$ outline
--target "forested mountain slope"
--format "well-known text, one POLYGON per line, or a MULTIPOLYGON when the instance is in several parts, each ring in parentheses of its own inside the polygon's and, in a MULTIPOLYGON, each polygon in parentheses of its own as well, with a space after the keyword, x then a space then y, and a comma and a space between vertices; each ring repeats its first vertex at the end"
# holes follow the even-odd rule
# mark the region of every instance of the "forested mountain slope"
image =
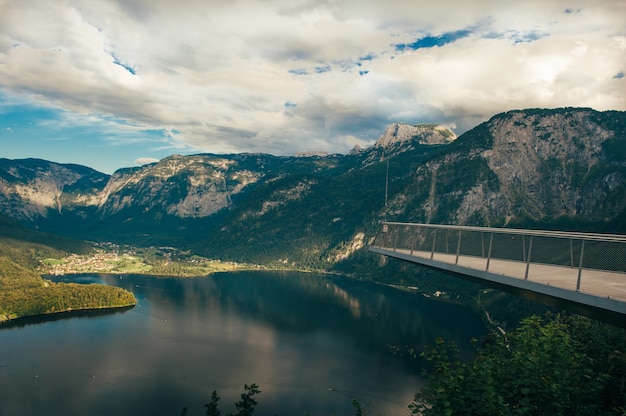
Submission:
POLYGON ((257 154, 172 156, 153 164, 120 170, 109 176, 84 167, 36 160, 0 160, 0 211, 29 227, 91 240, 104 240, 145 245, 156 244, 186 248, 209 257, 240 261, 289 264, 298 267, 332 268, 365 262, 367 244, 384 220, 500 226, 524 226, 626 232, 626 112, 574 108, 517 110, 499 114, 458 137, 441 126, 392 123, 375 144, 366 149, 355 148, 348 154, 285 157, 257 154))
POLYGON ((510 225, 611 232, 626 232, 626 112, 598 112, 588 109, 571 109, 513 111, 497 115, 448 144, 439 146, 413 146, 388 158, 383 154, 378 162, 331 177, 311 175, 291 176, 259 188, 233 210, 216 231, 203 242, 206 253, 247 260, 280 259, 285 262, 299 262, 332 265, 363 249, 385 218, 396 221, 494 226, 510 225), (387 159, 389 164, 388 192, 386 188, 387 159), (389 198, 387 208, 384 203, 386 192, 389 198))

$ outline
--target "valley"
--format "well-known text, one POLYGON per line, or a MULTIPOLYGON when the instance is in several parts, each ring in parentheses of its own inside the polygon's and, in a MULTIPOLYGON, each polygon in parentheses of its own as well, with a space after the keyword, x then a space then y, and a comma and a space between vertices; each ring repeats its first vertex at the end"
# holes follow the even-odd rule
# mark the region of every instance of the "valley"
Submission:
MULTIPOLYGON (((0 159, 0 236, 60 247, 61 254, 47 255, 39 248, 31 249, 38 256, 11 254, 40 273, 143 273, 187 276, 204 275, 218 271, 251 269, 328 271, 387 284, 418 287, 429 296, 439 291, 458 302, 475 305, 480 287, 447 276, 368 253, 367 247, 377 233, 382 220, 467 225, 626 233, 626 111, 596 111, 588 108, 518 109, 496 115, 460 136, 439 125, 391 123, 375 144, 365 149, 356 147, 347 154, 308 154, 296 156, 276 156, 261 153, 173 155, 153 164, 121 169, 108 176, 87 167, 32 159, 14 160, 0 159), (85 239, 100 248, 80 245, 85 239), (38 259, 47 259, 42 269, 38 259)), ((519 314, 492 315, 504 321, 519 314)))
MULTIPOLYGON (((0 159, 0 321, 71 311, 118 310, 95 320, 71 319, 57 326, 36 325, 13 331, 7 326, 6 356, 19 356, 31 335, 40 342, 79 340, 78 347, 50 349, 61 363, 70 363, 71 373, 61 365, 54 370, 59 377, 88 396, 91 386, 78 378, 85 376, 98 390, 115 389, 121 374, 130 393, 123 405, 142 410, 163 380, 189 380, 178 385, 165 383, 169 409, 179 409, 181 396, 198 402, 207 393, 191 391, 210 382, 222 389, 242 381, 281 386, 281 391, 268 394, 270 404, 282 403, 302 382, 301 369, 321 383, 344 379, 374 395, 380 391, 405 403, 419 388, 428 403, 438 403, 437 391, 416 385, 416 361, 393 362, 388 348, 408 351, 414 358, 435 340, 436 345, 425 359, 439 360, 449 356, 445 340, 481 339, 498 348, 482 350, 478 367, 471 361, 446 368, 454 375, 446 379, 430 378, 431 385, 478 376, 481 382, 449 388, 465 391, 499 376, 485 378, 480 369, 503 360, 515 363, 517 347, 523 357, 540 352, 547 356, 584 357, 583 365, 566 360, 553 366, 556 375, 573 369, 573 377, 558 377, 554 380, 598 380, 596 394, 611 391, 605 402, 623 411, 623 373, 624 366, 623 330, 442 273, 371 253, 368 249, 384 221, 615 233, 626 234, 626 112, 574 108, 517 110, 498 114, 458 137, 443 126, 392 123, 373 146, 343 154, 270 155, 261 153, 176 155, 142 166, 120 169, 109 176, 87 167, 33 159, 0 159), (379 382, 380 372, 356 379, 350 376, 368 370, 363 358, 374 364, 389 359, 390 380, 404 380, 393 388, 379 382), (109 361, 94 363, 84 351, 99 351, 109 361), (540 345, 554 350, 538 351, 534 340, 550 332, 540 345), (260 380, 238 380, 241 374, 267 377, 260 380), (210 376, 223 363, 220 379, 210 376), (517 345, 501 344, 507 339, 517 340, 517 345), (232 379, 221 379, 234 368, 232 379), (353 367, 337 371, 346 362, 353 367), (330 361, 334 367, 320 371, 330 361), (271 370, 281 367, 279 377, 271 370)), ((23 378, 17 384, 20 390, 46 372, 38 350, 32 350, 16 366, 0 363, 1 373, 23 378)), ((345 403, 341 388, 325 388, 313 394, 314 402, 345 403)), ((46 380, 46 390, 57 398, 57 383, 46 380)), ((563 391, 581 392, 582 386, 565 384, 563 391)), ((524 360, 520 372, 530 369, 524 360)), ((545 387, 529 389, 543 394, 545 387)), ((307 393, 320 386, 307 385, 307 393)))
POLYGON ((143 248, 131 246, 125 246, 121 247, 112 243, 95 244, 94 252, 87 254, 77 254, 73 253, 63 258, 49 258, 41 259, 42 265, 38 268, 38 272, 44 275, 59 276, 77 274, 143 274, 152 276, 203 277, 213 273, 238 271, 271 270, 264 265, 242 264, 235 262, 225 262, 205 258, 180 251, 172 247, 153 247, 143 248))

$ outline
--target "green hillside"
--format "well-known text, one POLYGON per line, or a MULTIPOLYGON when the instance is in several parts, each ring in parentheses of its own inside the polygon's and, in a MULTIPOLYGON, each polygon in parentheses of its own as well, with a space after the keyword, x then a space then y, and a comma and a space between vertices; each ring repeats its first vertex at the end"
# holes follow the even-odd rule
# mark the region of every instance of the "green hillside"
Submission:
POLYGON ((280 261, 297 267, 329 268, 335 263, 334 258, 358 232, 371 236, 377 231, 384 216, 385 194, 387 185, 390 196, 402 192, 410 179, 410 172, 430 157, 441 152, 444 147, 416 145, 414 149, 399 154, 389 159, 389 163, 380 161, 362 166, 364 155, 344 156, 344 161, 349 158, 352 169, 312 172, 286 175, 258 186, 232 210, 226 215, 217 228, 193 245, 193 249, 209 257, 256 263, 270 263, 280 261), (387 184, 387 169, 389 169, 389 180, 387 184))
POLYGON ((28 229, 21 225, 20 223, 4 214, 0 213, 0 241, 10 239, 13 241, 9 244, 4 244, 2 254, 8 249, 12 252, 22 251, 24 250, 10 250, 15 243, 19 247, 24 243, 31 243, 30 249, 56 252, 87 253, 92 249, 91 245, 83 241, 50 233, 43 233, 28 229))
POLYGON ((61 257, 70 252, 86 252, 91 248, 88 244, 67 238, 50 235, 24 229, 16 222, 0 214, 0 323, 21 317, 78 310, 126 307, 134 305, 136 301, 133 294, 123 289, 104 285, 86 285, 45 282, 35 270, 39 265, 38 259, 48 257, 61 257))

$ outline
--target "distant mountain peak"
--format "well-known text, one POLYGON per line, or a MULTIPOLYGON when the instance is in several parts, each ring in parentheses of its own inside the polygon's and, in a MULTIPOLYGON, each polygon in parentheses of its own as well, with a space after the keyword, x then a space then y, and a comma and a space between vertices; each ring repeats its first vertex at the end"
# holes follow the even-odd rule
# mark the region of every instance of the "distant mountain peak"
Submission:
POLYGON ((329 155, 329 153, 328 152, 320 151, 307 151, 305 152, 299 152, 295 154, 295 157, 325 157, 329 155))
POLYGON ((395 122, 388 126, 384 134, 379 137, 374 146, 383 148, 408 142, 416 141, 420 144, 432 145, 439 144, 446 144, 454 141, 457 137, 452 131, 442 126, 434 124, 419 124, 415 125, 395 122))

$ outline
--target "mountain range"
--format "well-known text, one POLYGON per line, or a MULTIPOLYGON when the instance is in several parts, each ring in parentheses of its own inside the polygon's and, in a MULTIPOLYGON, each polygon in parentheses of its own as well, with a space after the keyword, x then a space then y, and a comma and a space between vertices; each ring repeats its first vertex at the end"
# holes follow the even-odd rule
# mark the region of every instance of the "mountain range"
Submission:
POLYGON ((265 154, 202 154, 187 156, 174 155, 149 165, 122 169, 108 175, 84 166, 29 159, 16 160, 0 159, 0 212, 29 228, 86 240, 101 240, 142 245, 167 245, 226 260, 289 264, 294 266, 332 268, 361 261, 366 254, 365 247, 385 220, 496 226, 516 226, 617 232, 626 233, 626 111, 600 111, 584 108, 515 110, 499 114, 458 137, 446 127, 429 124, 415 125, 392 123, 373 146, 364 149, 356 148, 347 154, 309 154, 290 157, 265 154))

